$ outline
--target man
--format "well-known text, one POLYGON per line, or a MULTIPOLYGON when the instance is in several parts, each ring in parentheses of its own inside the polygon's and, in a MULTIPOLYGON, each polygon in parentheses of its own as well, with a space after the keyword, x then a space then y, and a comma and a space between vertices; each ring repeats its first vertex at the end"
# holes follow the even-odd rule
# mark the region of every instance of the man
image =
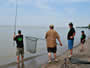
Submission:
POLYGON ((57 43, 56 42, 56 38, 59 42, 61 46, 62 46, 62 45, 59 35, 54 29, 54 25, 50 25, 49 27, 50 29, 46 34, 45 38, 46 38, 47 45, 48 57, 49 58, 48 63, 52 62, 51 61, 51 53, 55 54, 54 55, 54 61, 58 61, 56 58, 57 45, 56 47, 57 43))
POLYGON ((71 22, 69 25, 70 30, 69 30, 67 38, 68 40, 68 48, 70 51, 70 56, 69 57, 73 56, 72 55, 74 42, 75 30, 73 27, 73 24, 71 22))
POLYGON ((21 60, 23 64, 24 52, 24 48, 23 39, 23 35, 21 34, 21 30, 19 30, 18 33, 18 35, 15 35, 15 32, 13 38, 15 42, 16 40, 17 48, 16 54, 17 58, 17 63, 19 63, 20 57, 21 54, 21 60))
POLYGON ((86 40, 86 36, 84 32, 85 31, 81 31, 81 35, 82 33, 81 38, 81 50, 83 50, 83 46, 86 40))

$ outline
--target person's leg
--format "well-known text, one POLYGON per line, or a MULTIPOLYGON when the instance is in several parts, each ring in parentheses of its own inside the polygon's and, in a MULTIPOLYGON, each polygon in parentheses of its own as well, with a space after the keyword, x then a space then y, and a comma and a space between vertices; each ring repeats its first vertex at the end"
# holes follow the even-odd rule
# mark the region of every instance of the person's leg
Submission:
POLYGON ((56 57, 57 47, 53 48, 53 49, 54 61, 57 61, 56 57))
POLYGON ((82 39, 81 42, 81 49, 79 50, 83 50, 83 45, 84 41, 82 39))
POLYGON ((80 52, 83 52, 84 50, 84 45, 83 47, 84 43, 81 43, 81 47, 80 52))
POLYGON ((51 53, 49 51, 48 56, 48 57, 51 62, 51 53))
POLYGON ((71 50, 70 48, 70 54, 72 57, 73 52, 72 48, 71 50))
POLYGON ((72 53, 72 40, 68 40, 68 43, 69 55, 68 57, 71 57, 72 53))
POLYGON ((17 68, 20 68, 20 64, 17 64, 17 68))
POLYGON ((18 47, 16 53, 17 59, 17 63, 19 63, 20 59, 20 49, 18 47))
POLYGON ((24 63, 24 48, 21 48, 21 62, 24 63))
POLYGON ((69 57, 72 57, 73 53, 73 48, 74 40, 68 40, 68 46, 70 53, 69 57))
POLYGON ((83 44, 81 44, 81 49, 83 49, 83 44))
POLYGON ((47 48, 48 54, 48 63, 52 62, 51 61, 51 48, 47 48))
POLYGON ((56 53, 54 53, 54 59, 56 59, 56 53))
POLYGON ((21 62, 24 63, 24 56, 21 56, 21 62))
POLYGON ((17 57, 17 63, 19 63, 19 61, 20 57, 18 55, 17 57))
POLYGON ((56 56, 56 53, 54 53, 54 61, 57 62, 58 60, 56 56))
POLYGON ((70 52, 71 58, 73 54, 73 50, 74 40, 71 40, 71 45, 70 52))
POLYGON ((72 57, 73 53, 73 50, 71 48, 69 51, 69 56, 67 57, 72 57))

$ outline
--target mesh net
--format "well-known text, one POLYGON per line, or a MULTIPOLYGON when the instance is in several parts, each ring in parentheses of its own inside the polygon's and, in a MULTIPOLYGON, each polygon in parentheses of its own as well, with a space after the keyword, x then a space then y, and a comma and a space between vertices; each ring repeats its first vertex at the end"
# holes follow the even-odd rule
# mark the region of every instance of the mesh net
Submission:
POLYGON ((32 37, 25 37, 26 41, 26 50, 31 53, 36 53, 36 49, 37 43, 38 38, 32 37))

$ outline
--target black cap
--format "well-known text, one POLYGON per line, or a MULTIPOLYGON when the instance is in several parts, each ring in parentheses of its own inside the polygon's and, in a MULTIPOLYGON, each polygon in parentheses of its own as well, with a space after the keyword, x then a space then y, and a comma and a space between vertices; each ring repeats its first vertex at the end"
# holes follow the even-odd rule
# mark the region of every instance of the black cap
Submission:
POLYGON ((18 33, 21 34, 21 30, 18 30, 18 33))
POLYGON ((70 21, 69 25, 73 26, 73 23, 71 22, 70 21))
POLYGON ((83 29, 81 32, 84 33, 83 29))

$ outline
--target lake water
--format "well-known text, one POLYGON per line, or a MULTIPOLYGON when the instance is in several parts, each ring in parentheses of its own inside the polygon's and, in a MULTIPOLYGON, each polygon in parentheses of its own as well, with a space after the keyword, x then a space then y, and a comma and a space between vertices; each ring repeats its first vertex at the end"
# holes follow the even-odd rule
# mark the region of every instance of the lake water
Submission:
MULTIPOLYGON (((17 61, 16 60, 16 44, 15 46, 13 40, 13 36, 14 28, 11 26, 0 26, 0 65, 7 64, 13 62, 17 61)), ((25 38, 25 36, 27 36, 39 38, 44 39, 45 35, 45 33, 50 29, 47 27, 41 27, 29 26, 25 27, 27 26, 23 26, 21 27, 17 27, 17 30, 20 30, 18 29, 22 30, 22 32, 25 38)), ((60 35, 61 40, 63 44, 63 47, 60 47, 58 44, 58 50, 57 54, 60 55, 68 49, 67 44, 67 34, 69 29, 65 27, 66 28, 63 27, 61 28, 55 28, 55 29, 60 35)), ((46 41, 44 40, 38 40, 37 47, 37 53, 35 54, 30 54, 30 53, 26 51, 26 47, 25 49, 25 58, 34 56, 39 55, 46 54, 47 52, 46 45, 46 41)), ((81 31, 84 30, 87 36, 87 38, 90 37, 90 30, 86 29, 76 28, 76 30, 75 43, 74 41, 75 45, 78 45, 80 42, 81 31)), ((26 46, 25 43, 24 41, 24 45, 26 46)))

